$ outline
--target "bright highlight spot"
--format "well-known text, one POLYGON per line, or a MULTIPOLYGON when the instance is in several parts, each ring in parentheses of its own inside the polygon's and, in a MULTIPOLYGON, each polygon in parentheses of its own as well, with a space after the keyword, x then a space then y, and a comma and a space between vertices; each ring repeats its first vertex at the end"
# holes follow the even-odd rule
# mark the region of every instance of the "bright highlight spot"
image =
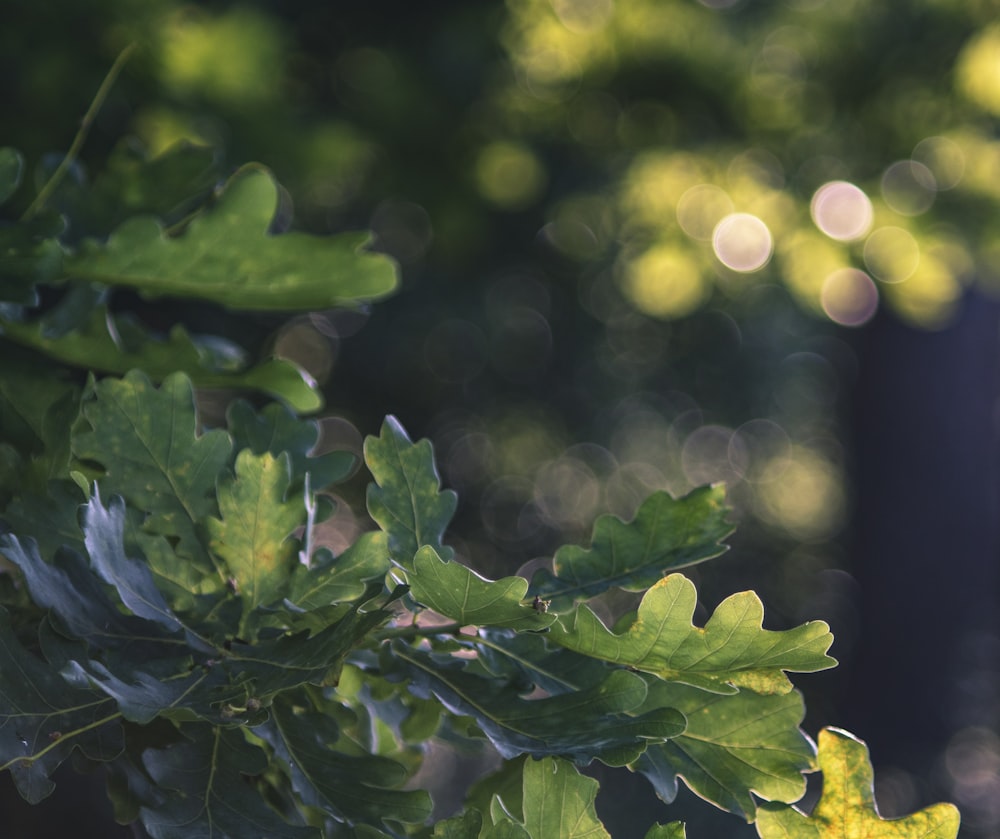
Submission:
POLYGON ((914 274, 920 262, 920 252, 918 243, 908 231, 893 225, 876 229, 867 240, 864 247, 864 262, 873 276, 886 283, 900 283, 914 274))
POLYGON ((958 89, 972 102, 992 114, 1000 116, 1000 24, 993 24, 972 37, 962 50, 956 65, 956 76, 958 89))
POLYGON ((601 28, 607 24, 614 12, 614 0, 551 0, 551 4, 562 24, 571 31, 582 34, 601 28))
POLYGON ((878 290, 872 279, 864 272, 853 268, 844 268, 830 274, 824 281, 821 292, 821 304, 828 317, 836 323, 846 326, 859 326, 870 320, 877 310, 879 298, 878 290))
POLYGON ((841 526, 845 508, 845 500, 840 476, 832 463, 815 452, 800 446, 794 446, 789 456, 776 459, 765 469, 765 478, 759 486, 760 515, 767 521, 787 531, 803 541, 822 540, 831 537, 841 526), (770 480, 766 473, 772 470, 781 477, 770 480))
POLYGON ((769 261, 773 248, 773 241, 769 229, 761 219, 753 215, 745 213, 735 213, 724 218, 715 228, 712 239, 714 252, 721 262, 732 270, 743 272, 753 272, 763 267, 769 261))
POLYGON ((475 180, 480 193, 486 200, 503 209, 513 210, 527 207, 539 196, 547 180, 544 168, 534 153, 527 147, 519 143, 498 141, 489 144, 481 150, 475 164, 475 180))
POLYGON ((894 163, 887 168, 882 177, 881 186, 882 195, 889 207, 901 215, 914 216, 927 211, 934 202, 937 188, 936 180, 930 169, 922 163, 910 159, 894 163))
POLYGON ((851 241, 864 236, 870 229, 873 219, 873 208, 870 200, 863 190, 853 184, 843 181, 833 181, 825 184, 817 190, 812 199, 810 209, 813 220, 819 229, 832 238, 841 241, 851 241))
POLYGON ((624 280, 624 291, 636 308, 648 315, 664 318, 680 317, 696 309, 702 302, 707 292, 701 270, 692 258, 679 248, 667 245, 660 245, 648 250, 629 262, 626 266, 624 280))
POLYGON ((719 187, 707 184, 700 184, 687 190, 677 202, 677 218, 682 229, 691 237, 703 241, 711 241, 714 229, 721 219, 733 212, 733 204, 727 193, 719 187))

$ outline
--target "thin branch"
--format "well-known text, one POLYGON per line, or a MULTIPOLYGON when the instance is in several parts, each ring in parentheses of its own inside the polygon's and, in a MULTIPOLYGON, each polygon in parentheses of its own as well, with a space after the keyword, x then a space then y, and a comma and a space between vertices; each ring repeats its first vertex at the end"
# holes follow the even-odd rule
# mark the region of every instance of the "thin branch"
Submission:
POLYGON ((133 43, 123 49, 108 72, 81 121, 80 126, 67 153, 53 173, 24 213, 22 220, 28 220, 42 209, 77 158, 85 142, 90 129, 123 67, 135 49, 137 44, 133 43))

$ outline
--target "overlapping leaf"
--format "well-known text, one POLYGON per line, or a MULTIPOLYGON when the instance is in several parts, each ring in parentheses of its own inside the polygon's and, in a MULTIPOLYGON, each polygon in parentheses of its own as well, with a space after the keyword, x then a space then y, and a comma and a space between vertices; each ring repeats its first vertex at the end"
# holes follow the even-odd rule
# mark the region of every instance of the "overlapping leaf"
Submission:
POLYGON ((380 298, 393 291, 397 285, 396 267, 388 257, 362 250, 368 242, 368 234, 345 234, 329 237, 316 237, 296 232, 273 236, 267 232, 278 206, 278 187, 270 173, 259 166, 245 166, 231 177, 211 208, 194 217, 179 236, 171 236, 154 216, 135 216, 118 227, 105 243, 91 241, 66 260, 65 270, 73 277, 107 285, 132 287, 147 297, 166 295, 211 301, 237 309, 279 310, 292 309, 311 311, 380 298))
POLYGON ((223 572, 214 568, 198 537, 197 526, 203 519, 216 513, 215 491, 217 477, 229 461, 231 441, 224 431, 211 431, 198 436, 192 388, 184 374, 170 375, 157 390, 145 375, 134 370, 121 379, 107 379, 96 383, 82 410, 86 422, 75 429, 72 446, 76 458, 97 463, 104 471, 98 482, 106 495, 119 494, 131 505, 148 514, 144 530, 177 540, 179 554, 200 565, 205 574, 214 571, 224 580, 223 572))
POLYGON ((410 679, 410 687, 418 696, 435 695, 453 713, 471 716, 506 759, 520 754, 565 756, 584 766, 596 757, 610 765, 622 765, 636 759, 650 741, 658 742, 682 733, 685 723, 683 715, 673 709, 665 708, 634 716, 630 714, 646 699, 646 685, 638 675, 619 670, 613 671, 598 685, 576 692, 534 700, 522 699, 514 689, 463 671, 461 667, 432 659, 420 651, 397 644, 393 646, 395 675, 410 679))
POLYGON ((316 829, 288 823, 267 804, 254 785, 247 783, 246 778, 265 772, 269 761, 263 751, 247 742, 241 730, 213 727, 203 724, 191 730, 192 739, 160 749, 147 749, 142 756, 143 766, 164 793, 158 801, 145 801, 139 814, 148 833, 155 839, 244 839, 248 837, 268 837, 272 839, 319 839, 320 833, 316 829))
POLYGON ((525 601, 528 585, 527 580, 520 577, 509 577, 496 581, 487 580, 458 562, 442 560, 431 546, 425 545, 416 552, 412 572, 407 575, 411 595, 419 602, 463 625, 478 625, 511 628, 521 630, 540 630, 554 623, 555 617, 533 607, 530 601, 525 601))
POLYGON ((85 311, 86 318, 70 330, 52 330, 51 318, 22 322, 0 322, 0 333, 25 346, 31 347, 63 363, 106 373, 122 374, 139 368, 155 379, 162 379, 175 371, 184 373, 200 387, 237 388, 253 389, 283 399, 298 410, 308 412, 318 409, 323 404, 314 381, 293 363, 273 357, 251 367, 240 348, 222 340, 206 341, 193 336, 181 325, 174 325, 167 336, 155 336, 128 314, 114 315, 102 304, 85 311))
POLYGON ((50 610, 62 629, 75 638, 85 640, 97 647, 106 647, 129 643, 139 637, 151 639, 165 636, 163 628, 124 613, 110 598, 82 557, 68 548, 57 551, 52 562, 43 561, 36 542, 31 536, 24 539, 8 534, 0 537, 0 552, 20 569, 33 601, 44 609, 50 610))
POLYGON ((274 457, 269 453, 255 455, 247 448, 237 454, 234 477, 222 479, 218 488, 218 501, 222 518, 209 517, 205 521, 212 553, 223 561, 243 600, 245 617, 260 605, 266 605, 280 599, 298 562, 292 532, 305 520, 305 510, 301 497, 286 499, 290 478, 287 456, 274 457))
POLYGON ((370 515, 388 535, 391 558, 404 567, 410 567, 417 550, 424 545, 430 546, 443 558, 450 559, 454 551, 442 544, 443 536, 457 506, 457 496, 450 490, 441 491, 430 442, 426 440, 413 444, 397 420, 387 416, 379 437, 367 437, 364 447, 364 456, 375 482, 368 487, 367 502, 370 515))
POLYGON ((676 681, 716 693, 735 693, 739 687, 762 693, 785 693, 792 689, 785 672, 813 672, 834 666, 836 661, 825 654, 833 639, 826 622, 813 621, 783 632, 762 629, 763 607, 755 592, 739 592, 721 602, 703 629, 691 624, 697 598, 695 586, 681 574, 671 574, 652 587, 642 598, 635 621, 620 634, 608 629, 587 606, 581 606, 564 622, 553 623, 548 636, 556 643, 583 654, 650 673, 669 681, 676 681))
POLYGON ((93 568, 104 581, 115 588, 124 606, 137 616, 160 625, 169 632, 180 630, 183 626, 167 604, 146 564, 126 556, 123 541, 125 514, 124 501, 116 496, 106 508, 102 502, 98 491, 86 507, 84 528, 85 542, 93 568))
POLYGON ((552 573, 540 571, 532 582, 532 592, 552 599, 557 609, 570 605, 571 601, 592 597, 612 587, 633 591, 645 590, 670 571, 715 557, 728 549, 720 542, 734 530, 726 518, 729 511, 725 503, 725 488, 721 485, 700 487, 679 500, 664 492, 654 493, 641 505, 633 521, 626 523, 612 515, 601 516, 595 523, 591 547, 587 549, 572 545, 563 546, 555 554, 552 573))
POLYGON ((277 457, 284 452, 290 458, 292 484, 301 483, 308 472, 310 489, 315 492, 346 477, 354 466, 357 458, 348 451, 334 451, 313 457, 311 453, 319 438, 319 430, 316 423, 300 419, 282 405, 273 402, 257 414, 245 400, 237 400, 227 410, 227 423, 237 450, 247 448, 257 455, 267 452, 277 457))
MULTIPOLYGON (((64 252, 57 238, 64 231, 64 222, 58 214, 44 213, 31 219, 0 228, 0 302, 34 306, 38 301, 37 284, 55 281, 61 273, 64 256, 64 252)), ((0 334, 4 334, 6 325, 14 321, 17 310, 0 309, 0 334)))
POLYGON ((289 585, 288 599, 302 609, 317 609, 335 603, 355 600, 362 595, 369 581, 382 578, 389 569, 387 537, 385 533, 373 531, 363 534, 339 556, 334 557, 325 549, 318 550, 311 567, 300 565, 296 568, 289 585))
POLYGON ((883 819, 876 808, 873 790, 873 772, 866 745, 849 733, 838 729, 826 728, 820 732, 818 740, 818 763, 823 775, 823 794, 809 816, 794 807, 775 803, 762 804, 758 812, 757 831, 761 839, 853 839, 858 836, 867 839, 955 839, 959 830, 960 814, 952 804, 935 804, 903 818, 883 819))
POLYGON ((378 825, 384 820, 417 823, 427 820, 431 812, 431 798, 425 791, 395 789, 407 779, 404 767, 390 759, 374 756, 349 756, 330 749, 339 736, 338 728, 329 716, 314 712, 297 713, 290 703, 281 699, 272 706, 270 722, 254 729, 274 750, 276 756, 288 769, 295 792, 306 806, 319 807, 340 820, 353 824, 360 822, 378 825))
POLYGON ((115 703, 97 691, 70 685, 53 667, 23 648, 11 628, 8 613, 0 607, 0 714, 0 771, 8 768, 21 795, 31 803, 36 803, 50 794, 54 788, 49 776, 78 747, 89 757, 96 760, 112 760, 124 746, 115 703))
POLYGON ((677 778, 681 777, 697 794, 721 808, 752 821, 757 811, 752 793, 763 799, 791 802, 799 800, 805 792, 806 783, 802 773, 814 768, 814 746, 799 727, 804 715, 803 700, 797 692, 778 695, 765 695, 744 691, 731 695, 713 694, 681 684, 660 682, 649 682, 649 694, 644 708, 667 706, 681 710, 687 719, 687 728, 680 736, 664 742, 650 745, 633 767, 650 779, 660 798, 670 804, 677 794, 677 778))
POLYGON ((596 815, 595 802, 599 782, 581 775, 571 763, 555 758, 547 757, 540 760, 528 760, 523 767, 522 817, 518 822, 502 813, 502 805, 493 811, 501 817, 494 819, 494 831, 486 835, 493 837, 511 835, 495 829, 509 820, 523 829, 518 834, 532 839, 546 839, 553 836, 562 839, 612 839, 596 815))

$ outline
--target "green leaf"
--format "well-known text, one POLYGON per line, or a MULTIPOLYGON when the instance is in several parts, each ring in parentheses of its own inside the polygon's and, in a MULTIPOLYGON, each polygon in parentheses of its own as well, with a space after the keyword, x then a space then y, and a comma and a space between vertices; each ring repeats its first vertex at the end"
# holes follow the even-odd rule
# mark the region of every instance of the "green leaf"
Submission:
POLYGON ((168 223, 179 222, 207 198, 220 179, 219 153, 209 147, 180 142, 152 158, 133 141, 125 141, 116 146, 108 157, 105 167, 90 181, 64 179, 48 202, 72 219, 74 241, 86 236, 107 236, 116 225, 137 214, 153 214, 168 223))
POLYGON ((276 358, 268 359, 254 366, 246 366, 242 350, 228 342, 218 340, 208 341, 191 336, 182 325, 175 325, 165 337, 154 336, 128 314, 112 315, 103 304, 90 309, 85 320, 69 331, 51 329, 51 317, 29 322, 0 321, 0 333, 21 344, 35 349, 60 362, 105 373, 124 374, 133 369, 140 369, 155 379, 162 379, 175 372, 184 372, 198 385, 203 387, 252 389, 285 400, 297 410, 305 412, 317 410, 323 404, 314 381, 292 362, 276 358))
POLYGON ((245 166, 230 178, 212 207, 194 217, 180 236, 171 236, 154 216, 136 216, 118 227, 104 244, 89 240, 76 255, 67 258, 65 268, 70 277, 113 286, 128 285, 147 297, 166 295, 210 301, 237 309, 276 310, 317 310, 380 298, 392 292, 398 283, 395 264, 386 256, 364 251, 369 235, 352 233, 329 237, 316 237, 296 232, 273 236, 267 232, 278 206, 278 187, 270 173, 260 166, 245 166))
POLYGON ((451 712, 474 718, 502 756, 508 759, 521 754, 565 756, 580 765, 588 765, 595 757, 610 765, 622 765, 636 759, 650 741, 658 742, 682 733, 685 725, 683 714, 665 707, 643 715, 631 715, 646 698, 646 687, 641 677, 622 670, 612 671, 600 684, 572 693, 531 700, 521 699, 516 689, 464 672, 457 663, 440 662, 402 644, 393 644, 396 675, 409 677, 411 691, 424 698, 432 692, 451 712))
POLYGON ((423 545, 414 556, 413 569, 407 576, 411 594, 416 601, 463 625, 477 625, 512 628, 519 630, 541 630, 553 623, 556 617, 537 610, 529 603, 524 602, 528 586, 527 580, 520 577, 509 577, 496 581, 487 580, 458 562, 442 560, 431 546, 423 545))
POLYGON ((425 791, 392 789, 405 781, 406 772, 403 766, 389 759, 375 756, 352 756, 340 753, 330 748, 340 735, 335 722, 326 715, 312 711, 297 712, 287 701, 277 700, 271 708, 271 721, 253 730, 274 748, 275 755, 290 775, 295 792, 306 806, 319 807, 338 820, 353 824, 361 822, 377 826, 384 820, 417 823, 425 821, 431 814, 431 798, 425 791))
POLYGON ((426 439, 413 444, 397 420, 391 416, 386 418, 378 438, 370 436, 364 442, 364 456, 375 482, 368 487, 367 504, 370 515, 388 535, 390 554, 393 560, 408 569, 418 549, 425 545, 431 546, 443 559, 451 559, 454 551, 442 544, 443 535, 456 509, 457 497, 453 490, 440 491, 440 481, 434 462, 431 444, 426 439))
POLYGON ((577 607, 568 626, 560 621, 551 626, 549 636, 553 642, 583 654, 653 674, 667 681, 676 681, 716 693, 731 694, 744 687, 759 693, 787 693, 793 687, 784 672, 814 672, 835 666, 836 661, 825 654, 833 640, 827 623, 815 620, 786 631, 771 631, 762 629, 763 605, 755 593, 748 591, 735 594, 722 601, 702 630, 691 623, 698 595, 693 584, 681 574, 672 574, 651 587, 640 603, 636 620, 620 634, 608 629, 587 606, 577 607))
POLYGON ((798 801, 807 790, 803 773, 814 769, 814 745, 799 728, 804 715, 802 696, 795 691, 781 695, 765 695, 744 691, 731 695, 718 695, 677 683, 651 682, 645 709, 666 706, 682 711, 687 720, 687 729, 681 735, 665 742, 650 745, 633 767, 649 779, 660 798, 669 804, 676 797, 678 775, 698 795, 719 807, 753 821, 757 806, 752 794, 765 799, 786 802, 798 801))
POLYGON ((13 353, 8 353, 0 370, 0 439, 15 446, 22 456, 29 458, 18 476, 19 496, 23 497, 30 491, 44 496, 48 481, 66 476, 69 459, 69 436, 67 432, 79 411, 80 388, 51 367, 20 359, 13 353))
MULTIPOLYGON (((50 213, 44 213, 32 219, 0 228, 0 301, 31 306, 38 304, 38 296, 35 286, 40 283, 54 282, 62 270, 64 251, 57 238, 63 232, 64 224, 60 216, 50 213)), ((0 310, 3 314, 0 324, 0 334, 5 334, 11 317, 10 310, 0 310)))
POLYGON ((671 822, 664 825, 656 824, 650 828, 644 839, 686 839, 686 834, 685 825, 681 822, 671 822))
POLYGON ((369 588, 368 597, 361 599, 352 608, 341 611, 337 619, 321 631, 311 634, 308 630, 249 645, 234 642, 225 658, 217 665, 230 675, 235 683, 243 683, 250 694, 262 700, 302 684, 328 684, 335 680, 347 655, 356 648, 371 631, 385 623, 392 617, 392 613, 381 609, 359 612, 358 607, 383 587, 374 585, 369 588))
POLYGON ((720 542, 735 529, 726 519, 729 509, 725 503, 725 488, 721 485, 700 487, 677 500, 665 492, 654 493, 641 505, 634 520, 628 523, 610 515, 601 516, 595 523, 591 547, 587 549, 568 544, 556 552, 553 564, 554 575, 546 571, 539 572, 532 582, 532 592, 556 600, 555 608, 561 608, 560 600, 590 598, 612 587, 633 591, 644 591, 670 571, 718 556, 729 548, 720 542))
POLYGON ((305 510, 301 497, 286 499, 290 479, 287 455, 275 458, 269 452, 258 456, 245 449, 236 456, 235 477, 221 479, 218 490, 218 501, 222 518, 208 517, 205 522, 211 552, 224 562, 243 600, 245 617, 259 606, 271 603, 282 597, 290 576, 298 563, 292 532, 305 520, 305 510))
POLYGON ((483 821, 482 815, 478 810, 472 809, 464 812, 459 815, 449 819, 439 821, 435 824, 432 839, 479 839, 483 821))
POLYGON ((81 556, 72 550, 62 549, 56 552, 52 562, 46 562, 40 556, 37 542, 31 537, 21 539, 12 534, 0 535, 0 552, 20 569, 35 604, 52 612, 62 626, 72 637, 86 640, 96 646, 104 646, 115 643, 118 639, 127 642, 140 635, 155 636, 162 635, 162 631, 143 620, 125 615, 109 597, 81 556))
POLYGON ((133 614, 159 624, 171 632, 181 629, 181 623, 170 609, 156 585, 147 564, 126 557, 123 542, 125 515, 124 501, 119 497, 114 497, 107 508, 101 502, 99 493, 95 488, 95 495, 85 508, 84 525, 85 543, 94 569, 106 583, 115 588, 122 602, 133 614))
POLYGON ((83 421, 74 430, 72 446, 75 457, 98 464, 104 470, 98 484, 106 495, 119 494, 131 505, 147 514, 143 530, 177 540, 177 553, 198 565, 205 574, 215 572, 222 581, 226 575, 214 566, 198 537, 197 528, 204 519, 216 513, 216 479, 229 460, 231 441, 223 430, 197 435, 194 399, 190 381, 182 373, 169 376, 157 390, 143 373, 134 370, 121 379, 105 379, 95 384, 83 403, 83 421))
POLYGON ((848 732, 833 728, 824 728, 818 737, 818 763, 823 775, 822 796, 809 816, 791 806, 775 803, 763 803, 758 810, 757 831, 762 839, 851 839, 858 836, 867 839, 954 839, 958 835, 960 816, 957 808, 950 804, 935 804, 906 817, 895 819, 882 819, 875 805, 873 789, 873 771, 866 745, 848 732))
POLYGON ((162 749, 147 749, 141 756, 145 769, 162 790, 158 800, 145 802, 139 814, 143 825, 154 839, 243 839, 247 837, 267 837, 271 839, 319 839, 320 833, 314 828, 290 825, 275 811, 269 807, 254 785, 246 779, 262 773, 268 768, 268 759, 263 751, 247 742, 241 730, 212 727, 203 724, 191 730, 191 740, 180 742, 162 749))
POLYGON ((298 566, 290 580, 288 599, 303 609, 312 610, 335 603, 352 601, 362 596, 369 581, 383 578, 389 568, 387 538, 384 533, 373 531, 363 534, 341 554, 334 559, 324 548, 318 551, 312 567, 298 566))
MULTIPOLYGON (((529 839, 612 839, 596 815, 595 804, 598 781, 580 775, 573 765, 560 759, 547 757, 540 760, 529 760, 523 766, 523 820, 521 824, 529 839)), ((491 837, 504 834, 490 833, 491 837)))
POLYGON ((20 185, 24 166, 23 156, 17 150, 10 147, 0 147, 0 204, 6 202, 14 193, 20 185))
POLYGON ((48 778, 77 746, 91 759, 105 761, 113 759, 123 748, 122 732, 113 702, 96 691, 71 685, 50 665, 28 652, 15 637, 7 611, 0 607, 0 673, 5 675, 0 681, 0 770, 9 769, 20 794, 31 803, 38 803, 52 792, 54 785, 48 778))
POLYGON ((345 451, 333 451, 317 457, 310 454, 319 439, 319 429, 317 423, 302 420, 278 402, 270 404, 258 415, 245 400, 237 400, 227 409, 227 424, 237 449, 248 448, 257 455, 269 452, 276 457, 284 452, 290 457, 292 483, 297 486, 308 473, 310 490, 315 492, 348 476, 357 461, 354 455, 345 451))

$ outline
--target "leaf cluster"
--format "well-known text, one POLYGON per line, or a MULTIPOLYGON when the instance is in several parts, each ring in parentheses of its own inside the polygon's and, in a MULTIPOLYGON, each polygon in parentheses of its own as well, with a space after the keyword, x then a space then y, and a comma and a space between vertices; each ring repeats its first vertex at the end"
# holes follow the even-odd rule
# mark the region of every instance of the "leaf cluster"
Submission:
MULTIPOLYGON (((561 839, 608 836, 593 807, 598 784, 578 772, 595 760, 642 774, 668 804, 682 781, 708 802, 758 824, 762 836, 833 836, 826 823, 875 806, 863 793, 865 763, 834 734, 823 734, 820 756, 800 726, 805 710, 787 675, 831 668, 829 627, 819 620, 779 631, 763 629, 763 605, 753 592, 736 593, 717 606, 702 627, 693 622, 698 592, 679 569, 719 556, 731 531, 722 486, 703 487, 682 498, 655 492, 628 522, 608 515, 597 520, 589 547, 563 547, 535 578, 485 579, 445 544, 457 497, 441 486, 429 441, 413 442, 392 416, 364 444, 370 528, 338 555, 316 542, 328 491, 358 465, 345 453, 315 454, 319 426, 295 413, 319 406, 315 391, 292 364, 273 359, 250 365, 236 347, 215 338, 198 341, 179 325, 164 340, 111 306, 114 290, 241 309, 329 307, 379 298, 396 284, 393 263, 361 249, 363 236, 317 238, 269 232, 279 192, 266 170, 245 166, 216 189, 212 162, 202 150, 184 147, 152 161, 122 155, 94 185, 53 191, 62 215, 35 204, 0 231, 0 341, 22 347, 0 369, 0 765, 26 800, 38 803, 53 791, 52 773, 65 761, 105 767, 117 817, 157 839, 180 837, 452 837, 456 839, 561 839), (463 747, 493 749, 505 763, 470 789, 462 814, 431 825, 432 797, 412 781, 432 737, 463 747), (257 389, 285 399, 262 408, 238 399, 212 428, 196 410, 199 386, 257 389), (804 773, 819 768, 837 781, 811 819, 789 807, 805 793, 804 773), (634 593, 635 610, 609 615, 614 590, 634 593), (61 372, 64 361, 89 371, 86 381, 61 372)), ((0 151, 0 202, 17 194, 24 162, 10 149, 0 151)), ((682 824, 651 826, 646 839, 684 836, 682 824)), ((947 808, 929 817, 944 838, 956 820, 947 808)))

